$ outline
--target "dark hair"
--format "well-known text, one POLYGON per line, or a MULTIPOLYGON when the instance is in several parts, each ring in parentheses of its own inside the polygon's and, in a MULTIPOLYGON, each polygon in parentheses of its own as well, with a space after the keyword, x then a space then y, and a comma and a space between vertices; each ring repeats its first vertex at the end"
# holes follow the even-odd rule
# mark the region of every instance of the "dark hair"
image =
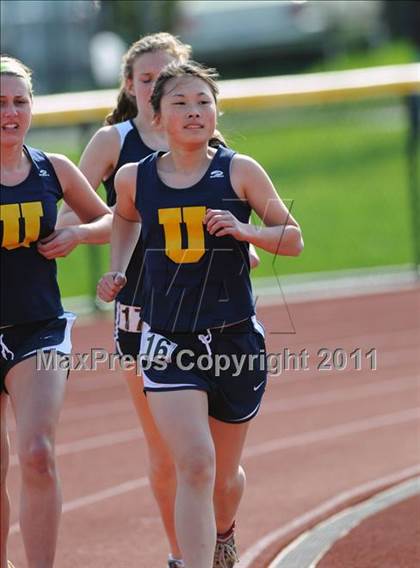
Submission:
MULTIPOLYGON (((187 76, 188 77, 198 78, 202 80, 209 86, 216 104, 219 91, 216 79, 218 75, 217 71, 213 68, 207 68, 194 61, 189 61, 185 63, 179 63, 173 62, 167 65, 162 71, 156 80, 150 101, 155 115, 160 114, 160 107, 162 98, 164 94, 164 88, 168 81, 174 78, 187 76)), ((213 135, 209 142, 209 146, 214 147, 223 146, 227 146, 225 139, 219 131, 215 130, 213 135)))
POLYGON ((133 43, 123 57, 121 72, 121 85, 117 100, 117 104, 111 113, 106 116, 104 123, 106 125, 112 125, 133 118, 137 115, 138 111, 135 98, 126 92, 125 85, 126 79, 131 79, 133 75, 133 64, 138 57, 146 53, 163 51, 171 55, 179 61, 187 61, 191 54, 191 46, 183 43, 177 38, 171 34, 164 32, 161 32, 145 36, 133 43))
POLYGON ((33 94, 32 77, 32 71, 18 59, 11 57, 7 55, 1 55, 0 62, 0 74, 18 77, 24 79, 27 84, 30 97, 32 100, 33 94))

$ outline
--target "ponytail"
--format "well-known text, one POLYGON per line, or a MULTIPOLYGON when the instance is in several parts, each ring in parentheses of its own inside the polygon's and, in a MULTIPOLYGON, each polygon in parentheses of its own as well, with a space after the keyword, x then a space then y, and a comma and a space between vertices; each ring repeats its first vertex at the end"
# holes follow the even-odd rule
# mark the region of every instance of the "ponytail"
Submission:
POLYGON ((122 87, 118 95, 117 104, 113 111, 107 115, 104 121, 104 125, 111 125, 119 123, 136 117, 137 113, 138 113, 137 106, 134 99, 127 94, 124 87, 122 87))
POLYGON ((177 61, 187 61, 191 54, 191 46, 183 43, 176 37, 171 34, 164 32, 161 32, 145 36, 133 43, 123 57, 122 61, 121 76, 121 87, 118 95, 117 104, 113 111, 106 116, 104 123, 106 125, 111 125, 134 118, 138 114, 135 98, 128 95, 125 89, 126 79, 133 79, 133 66, 136 59, 143 54, 157 52, 161 51, 170 55, 177 61))
POLYGON ((213 134, 208 143, 208 146, 213 148, 217 148, 221 146, 226 147, 224 148, 228 147, 227 143, 225 139, 218 129, 216 129, 213 134))

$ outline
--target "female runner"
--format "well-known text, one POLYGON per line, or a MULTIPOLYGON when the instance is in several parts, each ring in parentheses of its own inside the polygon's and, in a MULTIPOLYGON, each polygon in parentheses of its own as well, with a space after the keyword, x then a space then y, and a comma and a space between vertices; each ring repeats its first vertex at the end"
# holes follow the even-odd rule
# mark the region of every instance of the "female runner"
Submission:
MULTIPOLYGON (((96 132, 83 153, 79 166, 94 188, 98 188, 102 180, 105 187, 108 206, 114 207, 116 199, 114 183, 117 170, 125 164, 138 161, 157 150, 167 150, 168 146, 165 133, 154 124, 150 99, 155 81, 164 67, 171 62, 187 62, 192 49, 170 34, 161 32, 142 37, 132 45, 123 58, 122 83, 116 108, 106 119, 106 125, 96 132)), ((181 553, 176 539, 173 516, 176 487, 174 464, 166 445, 157 429, 142 388, 141 380, 134 369, 124 369, 124 375, 144 433, 149 455, 149 480, 160 511, 170 548, 168 568, 182 568, 181 553)), ((143 263, 142 242, 140 237, 126 271, 127 283, 117 296, 115 307, 115 328, 114 332, 117 352, 121 355, 139 356, 142 307, 140 296, 141 287, 139 266, 143 263)), ((78 222, 77 216, 65 204, 59 213, 58 226, 65 227, 78 222)), ((257 266, 259 258, 251 248, 251 267, 257 266)))
POLYGON ((117 201, 113 222, 111 271, 100 280, 97 293, 106 301, 111 301, 124 286, 126 269, 141 228, 145 252, 142 273, 143 327, 140 353, 143 360, 143 377, 149 405, 158 428, 174 459, 177 482, 175 517, 177 539, 187 568, 232 567, 237 559, 233 535, 234 523, 245 481, 240 459, 250 420, 258 413, 266 381, 263 331, 255 316, 249 273, 248 247, 251 243, 274 254, 294 256, 300 254, 303 244, 300 228, 278 196, 268 176, 257 162, 220 145, 216 150, 208 145, 216 129, 218 88, 210 71, 191 63, 171 64, 158 76, 151 99, 156 127, 166 134, 169 152, 157 152, 137 163, 124 165, 116 176, 117 201), (248 224, 253 209, 265 224, 262 228, 248 224), (216 544, 216 516, 220 535, 216 544), (239 370, 233 363, 243 361, 239 370))
POLYGON ((61 492, 54 452, 55 432, 64 397, 67 372, 58 365, 48 370, 39 365, 37 353, 55 351, 60 362, 60 355, 68 355, 71 349, 70 334, 74 316, 63 311, 56 275, 55 257, 65 256, 79 243, 103 243, 108 241, 112 222, 111 212, 95 193, 79 170, 64 156, 46 153, 25 145, 25 137, 30 126, 32 111, 32 85, 30 70, 15 58, 2 56, 0 64, 1 140, 0 224, 1 258, 0 385, 1 423, 1 568, 7 568, 7 540, 9 529, 9 501, 5 483, 9 459, 9 446, 6 424, 6 408, 10 398, 16 421, 17 452, 22 474, 20 509, 20 526, 29 567, 49 568, 53 566, 61 507, 61 492), (75 227, 56 230, 57 202, 62 198, 76 211, 81 220, 75 227))

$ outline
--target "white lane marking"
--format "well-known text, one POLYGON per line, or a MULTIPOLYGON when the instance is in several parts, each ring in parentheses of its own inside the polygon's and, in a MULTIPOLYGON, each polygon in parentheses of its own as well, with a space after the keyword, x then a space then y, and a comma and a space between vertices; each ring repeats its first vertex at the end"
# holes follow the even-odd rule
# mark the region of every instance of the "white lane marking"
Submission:
MULTIPOLYGON (((335 428, 329 428, 313 432, 309 432, 296 436, 292 436, 281 439, 278 439, 245 448, 243 457, 244 459, 251 458, 283 449, 295 447, 310 443, 327 440, 336 437, 354 433, 410 421, 420 417, 418 408, 399 413, 375 417, 374 419, 365 420, 342 425, 335 428)), ((126 485, 122 484, 98 493, 80 498, 65 504, 63 508, 64 512, 76 509, 85 505, 100 501, 114 496, 113 490, 118 491, 114 494, 118 495, 132 489, 123 490, 120 488, 126 485), (103 497, 94 497, 98 495, 106 495, 103 497), (74 503, 80 503, 80 505, 74 505, 74 503)), ((127 483, 129 488, 138 481, 133 480, 127 483)), ((14 523, 14 532, 18 532, 18 524, 14 523)))
MULTIPOLYGON (((141 489, 149 485, 147 477, 141 477, 141 478, 128 481, 101 491, 69 501, 63 504, 62 512, 64 513, 76 510, 102 501, 131 491, 141 489)), ((14 523, 10 528, 9 534, 12 535, 20 532, 20 528, 18 523, 14 523)))
MULTIPOLYGON (((347 347, 346 351, 351 351, 348 347, 350 343, 352 349, 360 348, 363 351, 369 348, 376 348, 378 356, 378 360, 384 357, 389 359, 391 355, 395 356, 399 356, 403 359, 409 354, 416 355, 418 350, 418 337, 420 337, 420 329, 416 328, 407 330, 393 330, 383 333, 360 335, 355 333, 353 334, 330 337, 324 337, 317 329, 317 335, 321 338, 315 341, 311 340, 306 340, 298 335, 279 335, 281 346, 281 355, 287 347, 292 352, 297 353, 305 347, 310 356, 316 355, 319 349, 324 347, 334 349, 347 347), (392 337, 392 344, 383 349, 382 342, 389 343, 392 337)), ((270 334, 269 330, 266 334, 270 334)))
MULTIPOLYGON (((280 305, 289 305, 307 303, 340 299, 342 300, 379 295, 409 294, 418 289, 418 283, 415 271, 408 265, 399 265, 390 267, 376 267, 353 269, 345 269, 337 271, 326 271, 319 273, 309 273, 298 275, 287 275, 253 278, 254 295, 257 301, 257 307, 267 308, 280 305)), ((82 328, 97 324, 98 319, 92 311, 92 302, 89 296, 66 297, 64 301, 69 310, 81 314, 78 319, 77 326, 82 328)), ((112 304, 105 304, 106 323, 112 326, 113 316, 112 304)), ((103 319, 99 322, 103 325, 103 319)))
POLYGON ((325 301, 337 299, 351 299, 364 296, 412 292, 418 290, 418 282, 414 271, 401 267, 401 272, 396 266, 394 271, 385 272, 382 267, 376 267, 376 270, 368 269, 345 270, 336 272, 326 272, 322 274, 310 273, 302 275, 294 275, 278 277, 267 277, 259 279, 254 279, 253 284, 257 303, 257 307, 270 307, 278 305, 287 305, 325 301))
MULTIPOLYGON (((128 397, 114 400, 112 402, 90 403, 79 406, 65 406, 61 412, 60 417, 60 425, 73 422, 105 416, 109 416, 113 414, 118 414, 127 413, 133 406, 128 397)), ((14 422, 8 426, 8 432, 13 432, 17 429, 14 422)))
POLYGON ((334 402, 355 400, 361 398, 406 391, 414 389, 417 390, 420 386, 420 377, 415 376, 399 380, 390 379, 356 387, 331 390, 324 393, 319 393, 294 397, 290 397, 277 401, 264 401, 261 408, 261 415, 279 412, 284 412, 313 407, 320 405, 329 404, 334 402))
POLYGON ((70 422, 104 416, 109 416, 110 414, 125 413, 133 406, 128 396, 120 399, 115 399, 111 402, 91 403, 80 406, 69 406, 64 408, 60 416, 60 423, 65 422, 70 422))
POLYGON ((314 431, 305 432, 297 435, 274 439, 252 446, 245 447, 243 455, 248 458, 260 456, 269 453, 291 448, 335 439, 347 435, 370 430, 413 421, 420 419, 420 406, 400 412, 378 416, 360 421, 355 421, 314 431))
POLYGON ((361 524, 364 520, 401 502, 420 493, 420 478, 418 476, 400 483, 396 486, 378 493, 356 505, 352 505, 324 520, 300 535, 284 548, 270 564, 268 568, 315 568, 322 559, 339 539, 361 524))
MULTIPOLYGON (((404 391, 418 388, 415 383, 418 379, 415 377, 397 381, 388 380, 372 385, 366 385, 359 388, 340 390, 328 393, 289 398, 281 401, 265 403, 262 408, 262 415, 288 411, 320 405, 343 400, 353 400, 360 398, 404 391)), ((145 438, 141 428, 126 430, 82 439, 71 442, 56 445, 56 455, 61 456, 83 451, 93 450, 138 439, 145 438)), ((18 458, 16 454, 10 456, 10 467, 18 466, 18 458)), ((297 436, 306 436, 305 433, 297 436)))
POLYGON ((415 465, 394 473, 365 483, 345 491, 325 501, 316 507, 295 518, 283 525, 271 531, 252 545, 242 556, 237 568, 252 568, 256 559, 269 547, 282 538, 297 530, 329 513, 332 513, 336 508, 344 505, 350 501, 361 497, 367 493, 378 490, 392 484, 397 483, 409 477, 420 473, 420 464, 415 465))
MULTIPOLYGON (((80 452, 84 451, 93 450, 118 444, 124 443, 143 438, 144 436, 140 428, 135 428, 133 429, 115 432, 111 434, 107 434, 85 438, 72 442, 56 445, 56 455, 61 456, 80 452)), ((18 456, 14 454, 10 456, 10 467, 18 465, 18 456)))
MULTIPOLYGON (((404 359, 400 359, 398 352, 392 352, 384 354, 377 353, 377 370, 372 370, 366 366, 360 370, 350 368, 343 371, 332 370, 324 371, 320 371, 317 369, 310 369, 306 370, 302 369, 294 370, 293 369, 284 371, 279 375, 272 375, 268 374, 268 384, 276 388, 284 384, 294 384, 310 380, 311 381, 325 379, 338 381, 341 380, 350 380, 360 378, 365 381, 370 373, 373 381, 383 374, 389 374, 395 371, 395 375, 399 376, 403 367, 410 367, 408 372, 414 371, 418 361, 418 355, 414 350, 410 350, 411 362, 405 353, 404 359)), ((415 377, 420 377, 418 373, 415 377)))
MULTIPOLYGON (((111 402, 93 403, 89 403, 82 406, 74 406, 64 407, 60 416, 60 425, 81 420, 124 413, 128 412, 133 406, 128 396, 125 398, 117 399, 111 402)), ((268 375, 268 384, 271 388, 294 382, 301 382, 304 380, 313 380, 321 376, 312 372, 304 373, 300 373, 295 376, 290 376, 295 373, 286 372, 278 377, 268 375)), ((401 369, 400 358, 400 351, 395 351, 380 356, 380 371, 395 368, 401 369)), ((275 407, 279 403, 279 409, 289 410, 286 406, 291 398, 278 403, 274 402, 264 401, 262 408, 262 412, 271 412, 271 406, 275 407), (283 404, 284 408, 280 408, 283 404)), ((365 387, 367 390, 374 385, 386 385, 386 383, 403 383, 404 379, 402 380, 387 379, 380 381, 376 380, 365 387)), ((16 428, 10 412, 10 420, 8 427, 8 432, 15 432, 16 428)), ((328 393, 338 393, 337 389, 326 393, 312 396, 328 397, 328 393)), ((403 350, 407 355, 418 356, 413 350, 403 350)), ((351 377, 357 377, 362 371, 352 371, 351 377)), ((298 401, 305 401, 308 397, 302 396, 298 401)), ((299 402, 295 407, 292 402, 292 408, 300 408, 299 402)), ((342 378, 350 378, 348 374, 344 374, 342 378)), ((345 392, 352 396, 349 392, 353 389, 347 389, 345 392)), ((414 380, 420 376, 407 379, 414 380)), ((339 394, 337 394, 337 399, 333 400, 339 400, 339 394)), ((319 404, 324 404, 320 399, 319 404)), ((396 388, 396 392, 400 389, 396 388)), ((306 395, 310 397, 313 395, 306 395)))

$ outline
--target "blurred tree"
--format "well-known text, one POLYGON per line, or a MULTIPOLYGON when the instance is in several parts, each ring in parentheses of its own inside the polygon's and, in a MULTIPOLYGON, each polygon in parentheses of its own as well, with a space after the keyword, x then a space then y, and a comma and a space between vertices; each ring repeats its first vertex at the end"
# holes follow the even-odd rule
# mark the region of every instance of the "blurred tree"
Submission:
POLYGON ((388 0, 383 3, 383 13, 386 24, 393 37, 403 37, 412 41, 420 48, 420 2, 417 0, 388 0))
POLYGON ((95 0, 99 10, 98 26, 102 30, 111 30, 119 35, 129 44, 138 39, 140 35, 161 31, 165 31, 172 32, 177 15, 178 0, 95 0))

